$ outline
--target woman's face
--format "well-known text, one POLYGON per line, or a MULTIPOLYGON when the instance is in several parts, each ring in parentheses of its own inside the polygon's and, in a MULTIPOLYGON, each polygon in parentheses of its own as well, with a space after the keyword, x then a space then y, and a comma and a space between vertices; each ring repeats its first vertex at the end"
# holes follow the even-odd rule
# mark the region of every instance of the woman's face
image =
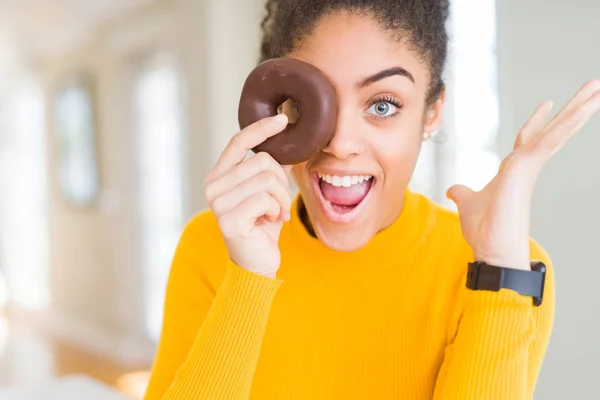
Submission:
POLYGON ((290 56, 315 65, 330 79, 337 92, 339 100, 339 112, 335 136, 326 148, 306 162, 293 167, 292 173, 298 185, 313 228, 317 236, 328 247, 341 251, 351 251, 363 247, 379 231, 387 227, 398 217, 403 205, 404 192, 411 178, 420 150, 424 133, 436 130, 440 123, 443 97, 433 107, 425 108, 430 81, 428 68, 408 46, 397 41, 372 18, 344 13, 326 17, 290 56))

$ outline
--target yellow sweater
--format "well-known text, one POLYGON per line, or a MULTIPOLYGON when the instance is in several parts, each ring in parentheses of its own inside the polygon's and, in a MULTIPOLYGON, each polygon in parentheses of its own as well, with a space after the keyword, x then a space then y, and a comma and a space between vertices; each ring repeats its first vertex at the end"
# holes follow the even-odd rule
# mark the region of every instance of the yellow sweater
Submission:
POLYGON ((296 199, 292 220, 284 225, 280 241, 282 263, 276 280, 255 275, 230 262, 214 215, 210 212, 201 213, 186 227, 175 255, 167 289, 164 325, 146 399, 275 400, 367 399, 372 400, 452 399, 511 400, 531 399, 535 384, 548 343, 554 315, 554 272, 543 249, 531 241, 531 256, 546 263, 548 267, 545 297, 542 307, 533 307, 531 299, 508 290, 497 292, 472 291, 465 288, 467 263, 472 260, 472 251, 463 239, 457 215, 436 205, 423 196, 407 191, 403 213, 393 225, 379 234, 363 249, 350 253, 333 252, 307 233, 297 214, 302 201, 296 199))

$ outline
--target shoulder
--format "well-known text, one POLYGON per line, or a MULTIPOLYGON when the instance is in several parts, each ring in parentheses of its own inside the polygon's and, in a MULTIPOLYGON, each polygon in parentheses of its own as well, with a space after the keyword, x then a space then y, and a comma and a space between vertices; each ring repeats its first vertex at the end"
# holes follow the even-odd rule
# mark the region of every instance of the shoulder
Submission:
MULTIPOLYGON (((418 195, 421 197, 421 201, 433 216, 432 220, 435 221, 431 229, 430 237, 439 241, 446 242, 451 249, 450 254, 454 257, 458 257, 461 261, 465 260, 472 261, 473 253, 469 245, 463 238, 459 215, 456 211, 447 208, 433 201, 422 195, 418 195)), ((533 260, 541 261, 548 266, 552 267, 551 259, 548 253, 540 243, 531 237, 529 243, 531 258, 533 260)))
POLYGON ((211 210, 204 210, 196 215, 188 221, 184 228, 179 241, 178 247, 178 251, 192 258, 212 259, 216 256, 227 254, 225 245, 218 223, 217 218, 211 210))
POLYGON ((467 259, 473 255, 469 246, 463 237, 459 218, 456 212, 441 205, 422 194, 414 192, 413 196, 417 199, 412 201, 418 205, 420 219, 428 221, 428 227, 426 231, 425 246, 434 253, 443 254, 446 261, 454 259, 467 259))
POLYGON ((186 224, 183 230, 182 236, 182 240, 194 240, 198 246, 201 242, 205 246, 223 244, 222 237, 221 237, 217 219, 212 210, 206 209, 193 216, 186 224))
POLYGON ((225 275, 228 256, 227 250, 215 215, 211 210, 204 210, 197 214, 188 221, 183 230, 178 242, 171 269, 171 277, 180 277, 176 280, 187 279, 194 281, 201 279, 211 286, 216 287, 225 275))

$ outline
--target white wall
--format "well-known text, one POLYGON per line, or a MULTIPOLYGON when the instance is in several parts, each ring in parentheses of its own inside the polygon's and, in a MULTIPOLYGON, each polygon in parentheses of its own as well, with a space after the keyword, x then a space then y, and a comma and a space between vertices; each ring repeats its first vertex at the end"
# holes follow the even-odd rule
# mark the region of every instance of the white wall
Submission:
MULTIPOLYGON (((600 262, 597 254, 600 222, 600 156, 600 115, 576 137, 546 167, 538 183, 533 205, 532 235, 549 251, 557 270, 557 310, 555 328, 535 399, 600 399, 598 380, 600 372, 600 298, 597 294, 600 277, 600 262)), ((539 102, 550 98, 560 108, 587 79, 600 78, 600 55, 598 44, 600 37, 600 0, 573 0, 568 2, 559 0, 499 0, 499 70, 501 106, 501 146, 508 151, 518 130, 539 102)))

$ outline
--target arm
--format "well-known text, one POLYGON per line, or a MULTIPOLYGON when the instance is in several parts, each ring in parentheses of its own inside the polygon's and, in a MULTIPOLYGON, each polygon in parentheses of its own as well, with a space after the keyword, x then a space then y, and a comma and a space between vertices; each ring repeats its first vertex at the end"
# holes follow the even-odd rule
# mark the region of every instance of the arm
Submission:
POLYGON ((541 260, 547 265, 546 288, 543 302, 540 307, 534 307, 530 298, 509 290, 502 290, 498 292, 472 291, 466 288, 461 289, 459 302, 460 306, 460 318, 455 338, 446 349, 445 358, 439 373, 433 400, 468 400, 472 399, 501 400, 519 400, 532 399, 535 386, 548 344, 554 319, 555 297, 554 271, 548 257, 536 257, 532 251, 532 258, 541 260))
POLYGON ((457 206, 463 236, 473 251, 475 260, 481 260, 493 265, 504 265, 527 270, 530 257, 545 262, 548 268, 546 299, 543 306, 537 309, 528 301, 507 291, 496 293, 470 293, 462 290, 460 316, 457 333, 447 351, 435 393, 435 399, 506 399, 517 400, 531 398, 549 337, 554 315, 554 274, 547 259, 537 257, 528 244, 532 200, 535 184, 544 165, 600 109, 600 81, 590 81, 582 86, 571 100, 549 121, 553 102, 542 102, 519 132, 512 151, 503 161, 496 176, 482 190, 476 191, 462 185, 455 185, 448 190, 447 195, 457 206))
POLYGON ((209 229, 199 220, 187 227, 176 251, 167 287, 163 329, 145 400, 173 399, 248 399, 254 372, 272 301, 282 281, 263 277, 245 270, 226 260, 226 251, 222 251, 211 237, 219 236, 218 228, 209 229), (221 271, 226 268, 225 275, 216 292, 210 279, 221 271))

